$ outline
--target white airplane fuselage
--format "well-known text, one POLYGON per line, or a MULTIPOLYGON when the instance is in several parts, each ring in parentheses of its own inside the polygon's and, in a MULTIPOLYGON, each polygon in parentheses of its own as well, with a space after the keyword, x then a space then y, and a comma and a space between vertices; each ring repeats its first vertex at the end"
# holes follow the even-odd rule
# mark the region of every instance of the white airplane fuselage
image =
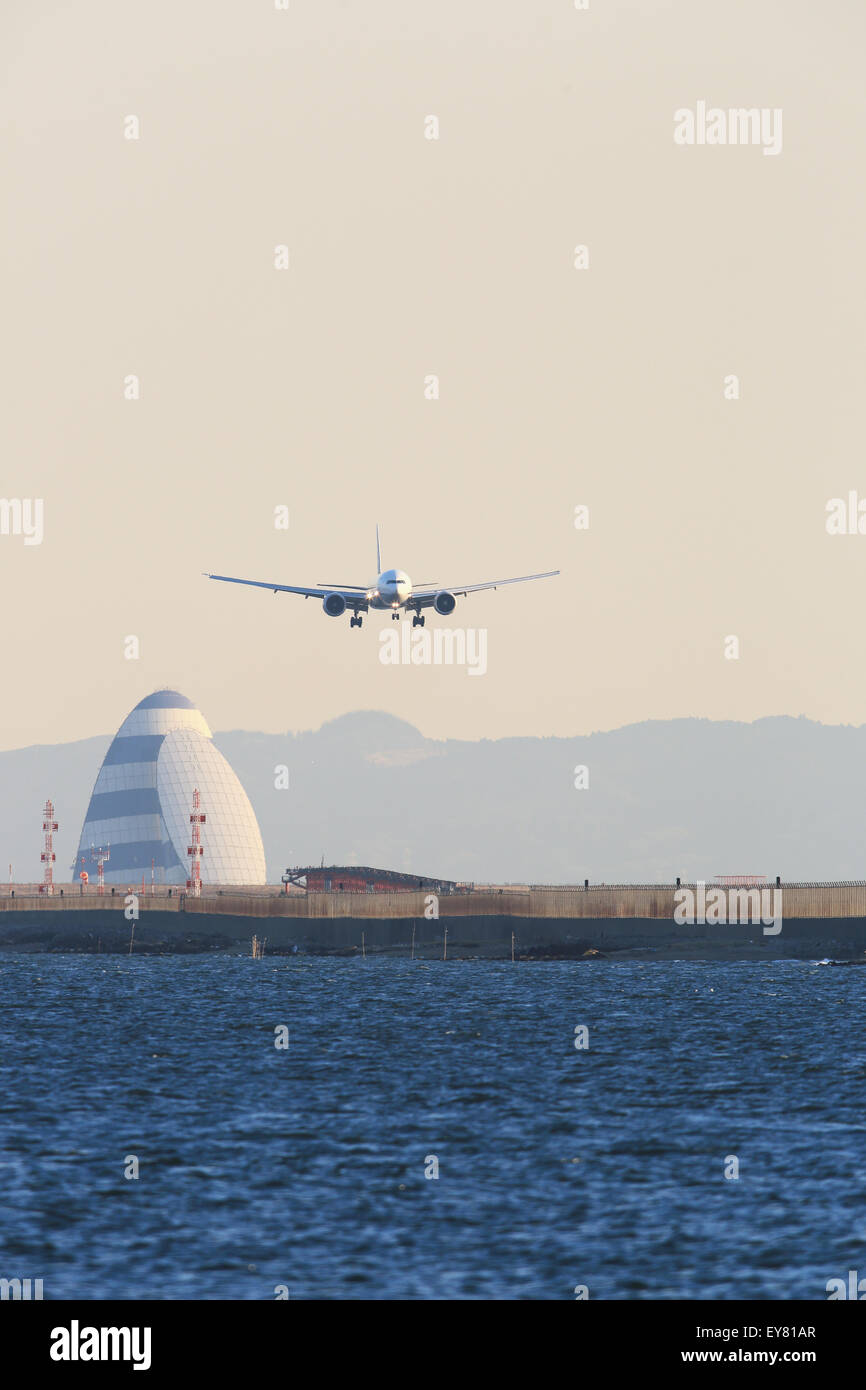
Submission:
POLYGON ((398 610, 404 606, 412 594, 413 588, 411 580, 404 570, 390 569, 380 574, 368 590, 366 595, 370 608, 380 610, 398 610))

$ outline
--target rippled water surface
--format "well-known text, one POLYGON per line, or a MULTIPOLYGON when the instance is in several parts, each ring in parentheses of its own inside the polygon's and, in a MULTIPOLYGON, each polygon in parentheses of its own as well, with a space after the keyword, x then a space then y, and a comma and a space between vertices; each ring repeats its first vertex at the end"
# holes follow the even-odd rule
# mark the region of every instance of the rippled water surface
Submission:
POLYGON ((0 957, 0 1277, 44 1278, 45 1297, 263 1299, 285 1284, 293 1297, 573 1298, 575 1285, 587 1285, 591 1298, 824 1298, 827 1279, 866 1269, 866 1052, 862 1003, 866 970, 803 964, 448 963, 230 957, 150 958, 4 955, 0 957), (589 1050, 575 1050, 575 1026, 589 1027, 589 1050), (739 1159, 739 1180, 723 1176, 728 1155, 739 1159), (139 1179, 123 1177, 128 1155, 139 1159, 139 1179), (288 1049, 274 1047, 280 1024, 289 1028, 288 1049), (438 1159, 439 1179, 425 1177, 431 1155, 438 1159))

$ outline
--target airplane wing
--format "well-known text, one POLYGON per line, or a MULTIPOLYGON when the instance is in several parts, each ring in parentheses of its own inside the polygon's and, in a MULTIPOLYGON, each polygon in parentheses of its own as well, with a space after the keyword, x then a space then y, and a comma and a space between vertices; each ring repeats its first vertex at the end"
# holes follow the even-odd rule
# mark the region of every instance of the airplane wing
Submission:
POLYGON ((559 575, 560 571, 551 571, 532 575, 501 579, 468 585, 439 585, 436 589, 424 590, 414 589, 407 606, 420 608, 432 606, 437 592, 446 591, 456 596, 464 596, 470 593, 497 588, 501 586, 559 575))
POLYGON ((207 573, 205 577, 224 582, 230 582, 265 588, 275 593, 284 592, 301 595, 307 598, 311 597, 323 599, 326 595, 334 593, 339 594, 345 599, 347 607, 356 608, 366 612, 368 608, 366 597, 367 590, 359 587, 334 587, 336 588, 291 586, 273 582, 259 581, 207 573))

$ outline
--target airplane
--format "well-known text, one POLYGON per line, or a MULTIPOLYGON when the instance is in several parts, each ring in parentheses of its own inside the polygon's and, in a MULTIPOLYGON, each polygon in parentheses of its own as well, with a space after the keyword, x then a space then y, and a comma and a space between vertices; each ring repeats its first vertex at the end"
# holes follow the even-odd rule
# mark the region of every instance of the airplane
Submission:
POLYGON ((351 609, 350 627, 362 627, 362 614, 370 610, 391 611, 393 621, 400 619, 401 610, 413 611, 413 626, 424 626, 426 620, 421 610, 432 607, 440 616, 448 616, 455 610, 457 597, 510 584, 557 576, 558 570, 543 573, 465 585, 441 586, 437 584, 414 585, 406 572, 400 569, 382 570, 379 530, 376 526, 377 578, 369 585, 324 584, 309 588, 212 574, 205 576, 217 581, 244 584, 279 592, 284 592, 322 599, 323 610, 329 617, 338 618, 351 609))

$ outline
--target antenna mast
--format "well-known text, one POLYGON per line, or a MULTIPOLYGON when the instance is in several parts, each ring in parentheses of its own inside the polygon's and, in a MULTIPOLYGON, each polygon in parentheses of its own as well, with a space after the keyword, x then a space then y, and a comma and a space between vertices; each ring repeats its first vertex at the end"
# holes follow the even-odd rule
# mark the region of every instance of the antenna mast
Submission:
POLYGON ((195 788, 193 794, 193 810, 189 817, 192 828, 191 835, 191 843, 188 847, 187 852, 191 860, 190 876, 187 880, 186 886, 193 896, 201 896, 201 860, 204 851, 201 842, 201 827, 206 821, 206 815, 201 811, 200 790, 195 788))
POLYGON ((110 846, 96 849, 91 845, 91 861, 97 862, 97 894, 101 896, 104 895, 104 865, 110 858, 110 846))
MULTIPOLYGON (((54 803, 48 798, 43 809, 43 822, 42 827, 44 838, 44 846, 41 856, 41 862, 45 864, 43 882, 38 891, 53 896, 54 890, 53 868, 56 857, 53 847, 53 836, 58 830, 58 822, 54 819, 55 813, 54 803)), ((10 882, 11 880, 11 865, 10 867, 10 882)))

